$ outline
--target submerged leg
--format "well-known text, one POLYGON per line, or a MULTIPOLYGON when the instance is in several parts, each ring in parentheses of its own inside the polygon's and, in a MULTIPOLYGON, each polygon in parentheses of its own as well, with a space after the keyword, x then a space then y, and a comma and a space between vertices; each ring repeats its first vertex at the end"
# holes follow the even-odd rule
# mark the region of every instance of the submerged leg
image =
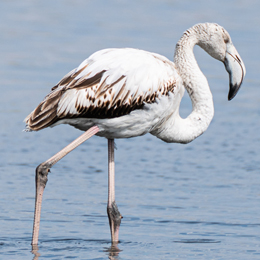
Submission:
POLYGON ((117 242, 118 242, 119 233, 119 229, 122 217, 119 211, 115 201, 115 176, 114 155, 114 139, 108 139, 108 197, 107 212, 109 220, 111 235, 111 237, 112 243, 117 242))
POLYGON ((55 155, 43 163, 40 164, 36 169, 36 175, 35 179, 36 183, 36 194, 35 203, 34 222, 33 226, 32 245, 37 245, 38 241, 40 222, 41 205, 42 201, 43 192, 47 182, 47 177, 51 167, 66 155, 78 146, 94 135, 100 130, 97 126, 93 126, 87 131, 79 137, 72 142, 67 146, 55 155))

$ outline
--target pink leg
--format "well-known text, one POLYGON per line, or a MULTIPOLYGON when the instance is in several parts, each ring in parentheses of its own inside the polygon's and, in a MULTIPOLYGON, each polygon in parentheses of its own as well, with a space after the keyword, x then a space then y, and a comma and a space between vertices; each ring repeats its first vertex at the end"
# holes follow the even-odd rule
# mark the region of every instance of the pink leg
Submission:
POLYGON ((47 182, 47 178, 48 172, 49 172, 51 167, 66 155, 78 146, 94 135, 100 130, 97 126, 93 126, 87 131, 79 137, 72 142, 67 146, 55 155, 49 159, 45 162, 40 164, 36 169, 36 194, 35 205, 34 222, 33 226, 32 245, 37 245, 38 241, 40 222, 41 205, 42 201, 43 192, 47 182))
POLYGON ((111 239, 113 244, 118 242, 119 234, 119 229, 122 217, 119 211, 115 201, 115 174, 114 153, 114 139, 108 139, 108 197, 107 212, 109 220, 111 235, 111 239))

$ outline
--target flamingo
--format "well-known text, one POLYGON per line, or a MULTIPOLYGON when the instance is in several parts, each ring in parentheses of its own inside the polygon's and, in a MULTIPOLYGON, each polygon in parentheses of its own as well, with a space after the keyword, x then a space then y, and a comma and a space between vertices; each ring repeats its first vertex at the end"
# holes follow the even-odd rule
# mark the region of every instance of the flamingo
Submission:
POLYGON ((246 70, 243 62, 232 42, 230 36, 226 30, 218 24, 208 23, 197 24, 185 31, 176 45, 173 63, 165 57, 158 54, 131 48, 114 48, 97 51, 62 78, 59 82, 36 108, 26 118, 26 131, 36 131, 61 124, 68 124, 85 132, 66 147, 36 168, 36 193, 32 245, 38 245, 41 207, 43 192, 47 182, 47 177, 51 167, 67 154, 81 144, 94 135, 108 138, 108 195, 107 212, 109 220, 112 243, 117 243, 119 239, 119 229, 122 217, 115 201, 114 138, 129 138, 143 135, 149 133, 168 143, 189 143, 206 131, 213 117, 214 111, 212 95, 206 78, 201 71, 194 56, 193 47, 198 45, 214 58, 223 62, 229 75, 229 87, 228 100, 234 98, 242 83, 246 70), (181 118, 179 114, 179 107, 185 88, 192 102, 192 113, 186 118, 181 118))

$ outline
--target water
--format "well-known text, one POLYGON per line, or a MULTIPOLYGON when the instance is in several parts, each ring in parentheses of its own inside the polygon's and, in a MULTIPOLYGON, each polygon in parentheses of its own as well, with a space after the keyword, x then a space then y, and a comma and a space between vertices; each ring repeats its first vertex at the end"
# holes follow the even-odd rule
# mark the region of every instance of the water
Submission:
MULTIPOLYGON (((1 1, 0 6, 1 57, 0 62, 1 93, 0 111, 1 121, 0 144, 0 259, 196 259, 260 259, 260 200, 259 185, 260 109, 259 66, 260 4, 254 0, 242 1, 153 1, 16 1, 1 1), (245 63, 247 70, 246 78, 241 90, 233 101, 227 103, 228 77, 223 65, 216 61, 199 49, 195 49, 197 59, 209 82, 214 96, 215 116, 207 132, 189 145, 167 144, 150 135, 132 139, 117 141, 116 162, 116 199, 123 217, 118 248, 111 248, 108 221, 106 215, 107 180, 107 155, 105 139, 93 137, 53 167, 44 195, 38 251, 32 253, 30 244, 34 209, 34 170, 39 163, 47 159, 79 135, 79 131, 68 126, 61 126, 35 133, 22 132, 24 118, 65 74, 96 50, 109 47, 134 47, 159 53, 172 59, 175 44, 184 30, 196 23, 205 21, 216 22, 224 26, 230 33, 234 43, 245 63)), ((182 115, 187 115, 192 107, 186 94, 182 103, 182 115)))

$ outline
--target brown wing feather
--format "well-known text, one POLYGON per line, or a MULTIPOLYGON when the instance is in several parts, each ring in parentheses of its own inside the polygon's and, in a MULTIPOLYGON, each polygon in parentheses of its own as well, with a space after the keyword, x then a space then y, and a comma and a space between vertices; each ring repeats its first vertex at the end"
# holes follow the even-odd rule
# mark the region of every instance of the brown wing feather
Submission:
POLYGON ((155 100, 161 96, 168 96, 170 92, 174 93, 174 89, 176 85, 175 82, 170 84, 170 81, 168 85, 164 86, 158 90, 153 92, 148 95, 136 95, 136 93, 132 95, 130 90, 126 90, 123 85, 117 95, 113 96, 113 92, 110 93, 110 99, 107 99, 108 93, 110 88, 107 86, 107 91, 102 93, 98 92, 98 86, 91 90, 94 94, 91 96, 87 91, 86 98, 89 102, 91 104, 87 106, 81 103, 77 100, 75 104, 75 108, 77 113, 64 112, 58 115, 60 119, 69 118, 97 118, 101 119, 118 117, 126 115, 137 109, 142 109, 145 104, 151 104, 157 101, 155 100))
MULTIPOLYGON (((145 104, 150 104, 156 102, 156 98, 167 95, 171 92, 173 93, 176 85, 176 82, 172 74, 172 64, 160 65, 165 63, 164 59, 156 57, 160 63, 158 66, 171 72, 160 80, 158 78, 158 85, 143 87, 147 83, 142 81, 142 88, 138 87, 139 81, 134 82, 132 91, 130 86, 133 78, 129 78, 125 75, 118 73, 118 77, 111 72, 111 75, 104 70, 97 70, 96 68, 97 73, 91 77, 89 77, 93 71, 90 68, 88 63, 85 63, 77 69, 73 70, 64 77, 52 90, 31 114, 25 119, 27 126, 27 130, 32 130, 36 131, 45 128, 54 124, 58 121, 63 119, 78 118, 99 118, 101 119, 118 117, 129 114, 134 110, 143 108, 145 104), (114 80, 110 81, 112 77, 114 80)), ((143 76, 147 78, 148 75, 143 76)), ((156 73, 156 69, 153 68, 156 73)))
POLYGON ((45 98, 36 108, 33 112, 26 117, 25 121, 29 130, 36 131, 40 130, 49 126, 55 123, 59 120, 65 117, 65 115, 62 117, 57 115, 57 110, 59 102, 65 91, 71 88, 76 88, 81 89, 90 87, 98 83, 101 79, 104 72, 104 70, 91 78, 84 81, 77 85, 78 80, 75 80, 75 78, 85 67, 74 74, 74 70, 65 76, 57 85, 52 88, 52 90, 45 98))
POLYGON ((58 121, 56 111, 58 104, 59 101, 62 94, 62 91, 60 91, 54 95, 53 96, 51 92, 36 108, 25 120, 28 129, 30 130, 37 131, 41 129, 45 128, 53 124, 58 121))
POLYGON ((145 96, 143 95, 130 95, 130 91, 125 91, 124 86, 125 82, 122 87, 114 98, 111 91, 113 85, 126 78, 123 76, 114 83, 110 85, 104 85, 100 89, 100 82, 104 71, 103 71, 86 80, 82 80, 80 84, 76 84, 77 82, 74 75, 70 75, 60 81, 61 82, 54 87, 53 90, 26 119, 26 122, 30 130, 37 131, 47 127, 55 123, 59 120, 67 118, 112 118, 126 115, 137 109, 142 109, 144 105, 154 103, 156 99, 161 95, 169 95, 170 92, 174 92, 175 82, 169 82, 169 84, 163 86, 156 91, 145 96), (91 102, 90 106, 84 106, 77 102, 76 101, 75 106, 77 113, 57 113, 60 100, 65 92, 71 90, 69 89, 86 90, 86 98, 91 102), (95 91, 91 98, 87 91, 90 87, 92 91, 95 91), (106 95, 110 94, 110 100, 106 100, 106 95), (97 103, 94 102, 98 99, 97 103))

